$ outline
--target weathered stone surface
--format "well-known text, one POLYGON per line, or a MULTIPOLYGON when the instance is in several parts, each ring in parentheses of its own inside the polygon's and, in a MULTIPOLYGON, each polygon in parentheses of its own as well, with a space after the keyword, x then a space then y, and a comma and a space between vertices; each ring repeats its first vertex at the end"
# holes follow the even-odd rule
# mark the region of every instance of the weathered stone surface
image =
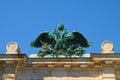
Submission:
POLYGON ((63 70, 54 70, 56 71, 52 71, 52 80, 67 80, 68 75, 67 71, 63 70))
POLYGON ((101 52, 104 53, 113 53, 114 52, 113 49, 114 51, 114 46, 112 42, 107 40, 108 41, 104 41, 101 45, 101 52))
POLYGON ((20 54, 21 52, 19 47, 17 43, 13 41, 11 42, 9 42, 6 47, 7 52, 5 53, 8 54, 20 54))
POLYGON ((119 80, 120 78, 120 54, 91 54, 91 56, 90 57, 78 58, 28 58, 23 54, 5 54, 1 54, 0 57, 0 80, 119 80), (81 65, 83 66, 87 66, 85 67, 81 67, 81 65))
POLYGON ((120 68, 117 72, 116 70, 116 80, 120 80, 120 68))
POLYGON ((19 69, 17 72, 17 80, 32 80, 32 69, 19 69))
POLYGON ((0 68, 0 80, 2 80, 3 72, 3 68, 0 68))
POLYGON ((33 80, 45 80, 46 78, 51 76, 51 71, 50 71, 46 69, 35 69, 37 70, 33 70, 32 75, 33 80))

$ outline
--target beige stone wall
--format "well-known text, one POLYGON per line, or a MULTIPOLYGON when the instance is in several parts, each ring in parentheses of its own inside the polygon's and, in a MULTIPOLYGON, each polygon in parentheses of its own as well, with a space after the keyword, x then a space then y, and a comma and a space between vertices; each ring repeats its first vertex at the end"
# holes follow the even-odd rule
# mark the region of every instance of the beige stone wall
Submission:
POLYGON ((59 69, 60 68, 52 69, 42 69, 38 68, 34 69, 30 68, 29 69, 25 68, 27 69, 22 68, 24 69, 19 69, 17 75, 17 80, 102 80, 101 73, 100 75, 101 71, 93 68, 89 69, 82 69, 78 68, 74 69, 61 69, 63 68, 59 69))
POLYGON ((116 79, 116 80, 120 80, 120 69, 119 69, 115 71, 116 79))
POLYGON ((26 55, 22 54, 7 54, 2 55, 1 53, 0 58, 0 80, 120 80, 120 55, 118 54, 91 54, 91 56, 86 58, 49 58, 27 58, 26 55))
POLYGON ((0 80, 2 80, 3 72, 3 68, 0 68, 0 80))

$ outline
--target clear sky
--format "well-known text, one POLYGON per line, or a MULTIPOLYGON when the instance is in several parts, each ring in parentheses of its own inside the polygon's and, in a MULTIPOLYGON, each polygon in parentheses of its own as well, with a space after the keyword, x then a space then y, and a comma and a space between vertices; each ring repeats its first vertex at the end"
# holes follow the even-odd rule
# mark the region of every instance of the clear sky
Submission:
POLYGON ((17 42, 22 52, 28 55, 29 55, 33 53, 37 53, 38 49, 31 47, 30 46, 30 42, 34 40, 41 32, 46 31, 51 31, 56 28, 59 23, 63 23, 64 24, 66 29, 70 32, 73 30, 79 31, 81 33, 89 40, 93 43, 93 47, 92 45, 91 47, 86 49, 86 53, 99 53, 101 48, 101 43, 105 40, 109 40, 113 42, 115 47, 113 52, 119 53, 120 51, 120 0, 0 0, 0 53, 6 53, 6 46, 8 42, 13 41, 17 42))

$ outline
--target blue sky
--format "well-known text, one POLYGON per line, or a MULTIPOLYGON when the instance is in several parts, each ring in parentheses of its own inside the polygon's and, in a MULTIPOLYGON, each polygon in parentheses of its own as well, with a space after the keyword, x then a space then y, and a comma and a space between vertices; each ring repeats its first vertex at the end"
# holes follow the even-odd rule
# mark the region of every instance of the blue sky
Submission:
POLYGON ((29 55, 33 53, 37 53, 38 49, 31 47, 30 46, 30 42, 36 38, 41 32, 46 31, 51 31, 56 28, 59 23, 63 23, 64 24, 66 29, 70 32, 73 30, 79 31, 81 33, 89 40, 93 43, 93 47, 92 45, 91 47, 86 49, 86 53, 99 53, 101 48, 101 43, 105 40, 109 40, 113 42, 115 47, 114 50, 115 53, 119 53, 120 51, 120 4, 120 0, 0 0, 0 53, 6 53, 6 46, 8 42, 13 41, 17 42, 22 52, 28 55, 29 55))

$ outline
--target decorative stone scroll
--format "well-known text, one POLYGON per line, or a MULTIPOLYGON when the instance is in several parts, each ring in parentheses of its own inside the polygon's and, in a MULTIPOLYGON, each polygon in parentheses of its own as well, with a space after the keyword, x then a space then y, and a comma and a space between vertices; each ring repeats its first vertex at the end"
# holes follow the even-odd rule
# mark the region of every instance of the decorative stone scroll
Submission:
POLYGON ((8 54, 20 54, 21 53, 20 49, 18 45, 19 44, 13 41, 11 42, 9 42, 6 47, 7 52, 5 53, 8 54))
POLYGON ((114 51, 114 46, 112 42, 110 41, 104 41, 101 45, 101 53, 113 53, 114 52, 113 49, 114 51))

